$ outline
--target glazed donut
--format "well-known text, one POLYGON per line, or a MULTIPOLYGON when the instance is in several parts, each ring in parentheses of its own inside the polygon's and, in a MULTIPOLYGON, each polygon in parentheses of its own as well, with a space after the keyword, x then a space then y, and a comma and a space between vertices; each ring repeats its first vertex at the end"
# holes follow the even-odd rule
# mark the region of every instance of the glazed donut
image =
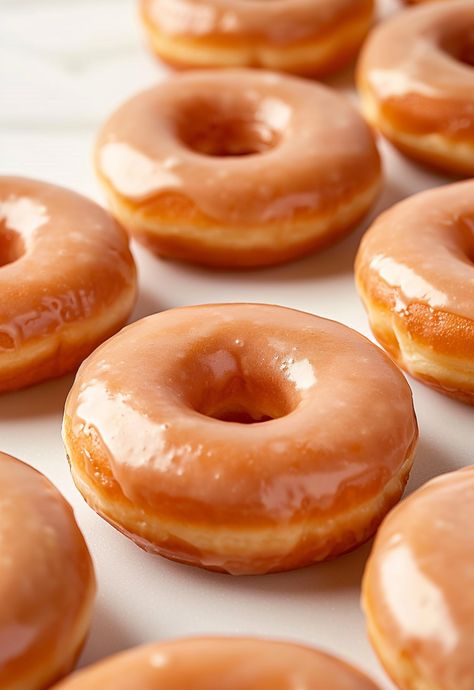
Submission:
POLYGON ((357 79, 363 107, 368 118, 393 144, 410 157, 446 171, 474 176, 474 42, 472 36, 474 21, 474 3, 470 0, 454 0, 412 8, 400 13, 377 27, 369 37, 360 58, 357 79))
POLYGON ((135 301, 135 268, 125 233, 106 212, 93 202, 71 191, 46 183, 18 177, 0 177, 0 392, 17 389, 72 371, 97 345, 118 330, 125 322, 135 301))
POLYGON ((356 281, 375 336, 398 364, 412 375, 444 393, 474 405, 474 181, 468 181, 421 193, 400 203, 379 217, 363 238, 356 261, 356 281))
POLYGON ((380 187, 380 162, 373 135, 361 117, 343 97, 323 87, 296 78, 249 70, 184 73, 133 98, 118 110, 103 127, 96 146, 96 168, 114 214, 139 239, 160 255, 212 265, 235 267, 258 266, 284 262, 332 242, 353 228, 373 203, 380 187))
POLYGON ((227 304, 175 309, 138 321, 104 344, 82 365, 66 403, 63 434, 74 480, 85 499, 97 512, 143 548, 178 561, 233 574, 255 574, 292 569, 341 554, 369 538, 388 509, 400 498, 412 463, 417 434, 410 389, 400 371, 381 350, 347 327, 312 315, 276 306, 227 304))
POLYGON ((89 627, 95 590, 95 578, 91 558, 70 506, 48 480, 33 468, 6 454, 0 452, 0 532, 1 550, 0 591, 0 687, 4 690, 43 690, 71 670, 80 651, 89 627))
POLYGON ((363 579, 363 601, 371 641, 384 666, 399 688, 406 690, 472 690, 474 675, 473 641, 474 637, 474 573, 473 562, 474 524, 474 466, 438 477, 428 483, 391 512, 380 528, 363 579))
POLYGON ((115 656, 75 674, 58 686, 56 690, 129 690, 131 677, 135 687, 145 690, 190 690, 208 690, 212 688, 224 688, 230 690, 300 690, 304 688, 331 690, 378 690, 374 683, 365 675, 337 658, 311 648, 296 644, 270 640, 237 637, 233 638, 197 638, 143 646, 115 656))
POLYGON ((245 0, 140 0, 141 16, 152 49, 161 59, 178 67, 261 67, 311 76, 324 76, 346 65, 356 54, 371 25, 374 12, 374 0, 281 0, 277 2, 249 2, 245 0))

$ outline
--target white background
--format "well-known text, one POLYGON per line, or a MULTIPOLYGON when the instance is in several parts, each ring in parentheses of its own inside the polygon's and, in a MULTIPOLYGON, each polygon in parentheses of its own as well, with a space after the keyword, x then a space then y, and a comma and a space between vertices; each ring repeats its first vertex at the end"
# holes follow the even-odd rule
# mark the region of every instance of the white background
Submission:
MULTIPOLYGON (((50 477, 72 503, 92 552, 98 576, 99 589, 91 635, 81 660, 81 666, 139 643, 185 635, 225 633, 269 635, 307 642, 337 653, 371 673, 387 689, 391 688, 368 645, 359 604, 360 581, 369 545, 334 562, 287 574, 240 578, 208 573, 145 554, 95 515, 82 501, 71 481, 60 436, 62 407, 73 378, 69 376, 25 391, 0 397, 0 449, 27 461, 50 477)), ((161 78, 166 72, 145 52, 133 0, 0 0, 0 173, 32 176, 65 185, 100 200, 100 193, 91 169, 91 148, 98 125, 125 97, 161 78)), ((160 261, 134 246, 140 272, 140 296, 133 319, 178 305, 223 301, 270 302, 298 308, 336 319, 369 336, 366 318, 354 288, 352 268, 356 248, 365 225, 336 247, 284 267, 244 273, 225 273, 160 261)), ((422 436, 409 487, 411 491, 433 476, 472 463, 472 410, 411 381, 422 436)), ((386 178, 385 189, 373 214, 419 190, 447 181, 416 167, 382 143, 386 178)), ((346 73, 331 82, 350 93, 351 74, 346 73)), ((388 1, 383 11, 397 9, 396 0, 388 1)))

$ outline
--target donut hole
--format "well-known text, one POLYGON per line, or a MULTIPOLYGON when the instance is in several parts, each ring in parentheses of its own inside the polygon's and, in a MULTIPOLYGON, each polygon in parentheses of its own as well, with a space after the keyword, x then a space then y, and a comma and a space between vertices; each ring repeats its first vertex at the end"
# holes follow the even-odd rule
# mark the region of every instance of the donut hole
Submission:
POLYGON ((296 405, 296 401, 292 400, 271 377, 267 378, 264 372, 253 376, 234 375, 220 379, 208 380, 199 399, 195 401, 194 409, 203 415, 226 422, 245 424, 252 424, 266 422, 283 417, 290 413, 296 405))
POLYGON ((277 360, 266 361, 262 359, 258 349, 253 347, 246 348, 234 344, 235 340, 231 338, 216 348, 203 343, 197 352, 192 352, 186 360, 180 362, 181 389, 188 406, 195 411, 205 416, 225 422, 244 424, 252 424, 266 422, 286 416, 296 408, 300 401, 298 393, 281 374, 277 360))
POLYGON ((206 416, 225 422, 229 422, 243 424, 253 424, 271 421, 280 417, 285 416, 288 412, 280 409, 274 405, 270 406, 263 404, 259 404, 258 401, 239 398, 231 398, 216 401, 211 406, 205 405, 198 411, 206 416))
POLYGON ((226 422, 245 424, 254 424, 273 420, 275 418, 261 413, 246 410, 243 406, 235 405, 225 408, 219 411, 214 411, 214 413, 205 415, 226 422))
POLYGON ((459 62, 470 67, 474 67, 474 28, 469 28, 461 31, 457 31, 445 37, 442 42, 443 49, 459 62))
POLYGON ((2 224, 0 222, 0 267, 13 263, 22 257, 25 252, 24 242, 20 234, 7 228, 2 224))
POLYGON ((265 99, 261 100, 245 99, 241 102, 234 98, 224 98, 220 101, 201 98, 185 104, 182 108, 177 120, 178 135, 182 143, 193 152, 210 157, 238 157, 262 154, 276 147, 281 140, 284 126, 289 116, 289 107, 277 99, 265 99))

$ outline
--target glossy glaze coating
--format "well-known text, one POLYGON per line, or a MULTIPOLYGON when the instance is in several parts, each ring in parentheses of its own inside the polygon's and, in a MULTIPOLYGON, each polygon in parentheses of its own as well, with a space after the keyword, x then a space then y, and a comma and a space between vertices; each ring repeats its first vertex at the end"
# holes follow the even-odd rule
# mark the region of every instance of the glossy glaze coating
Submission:
POLYGON ((474 633, 474 468, 470 467, 432 480, 392 511, 379 530, 364 578, 364 605, 373 642, 385 665, 399 686, 405 690, 424 688, 432 690, 472 690, 474 675, 474 658, 472 652, 474 633))
POLYGON ((6 454, 0 453, 0 540, 1 544, 0 593, 0 685, 3 690, 42 690, 70 670, 79 652, 88 628, 95 589, 93 567, 87 547, 74 519, 72 509, 46 478, 32 468, 6 454))
POLYGON ((356 53, 371 23, 374 7, 374 0, 279 0, 275 2, 249 2, 245 0, 140 0, 141 14, 152 47, 160 57, 181 67, 204 66, 228 67, 237 66, 268 67, 306 74, 326 74, 340 67, 356 53))
POLYGON ((145 548, 179 560, 236 573, 281 570, 336 555, 368 537, 383 514, 400 495, 410 467, 417 431, 409 387, 400 372, 380 350, 355 332, 339 324, 294 310, 262 305, 212 305, 171 310, 134 323, 96 351, 81 367, 65 407, 64 437, 76 484, 91 505, 145 548))
POLYGON ((358 67, 358 84, 361 91, 366 114, 391 140, 409 154, 452 171, 474 175, 474 45, 471 28, 474 23, 474 4, 469 0, 453 0, 449 2, 436 2, 401 12, 375 29, 366 43, 358 67))
POLYGON ((372 133, 355 109, 342 97, 324 87, 292 77, 248 70, 191 72, 172 79, 134 97, 115 112, 102 129, 97 141, 95 157, 97 172, 106 189, 112 209, 127 227, 164 254, 217 263, 226 262, 268 263, 308 251, 308 244, 326 243, 347 230, 366 212, 379 188, 380 162, 372 133))
POLYGON ((218 687, 227 690, 377 690, 377 686, 363 674, 340 660, 311 648, 284 642, 247 638, 196 638, 167 643, 148 645, 114 657, 76 674, 56 687, 60 690, 130 690, 130 678, 134 678, 134 684, 142 690, 190 690, 210 690, 218 687))
POLYGON ((0 391, 22 387, 75 368, 96 345, 114 332, 123 324, 133 305, 135 296, 135 269, 125 233, 106 212, 94 203, 71 191, 42 182, 16 177, 0 177, 0 391))
POLYGON ((433 371, 434 383, 474 397, 474 181, 467 181, 421 193, 397 205, 379 217, 363 238, 356 261, 356 279, 376 335, 406 369, 417 375, 420 358, 404 362, 403 347, 403 333, 408 335, 412 347, 417 344, 432 351, 430 357, 436 366, 441 366, 438 357, 448 357, 445 373, 433 371), (390 313, 387 329, 395 336, 395 342, 388 333, 378 332, 379 325, 378 314, 381 310, 390 313), (466 382, 450 383, 451 374, 458 366, 466 382))

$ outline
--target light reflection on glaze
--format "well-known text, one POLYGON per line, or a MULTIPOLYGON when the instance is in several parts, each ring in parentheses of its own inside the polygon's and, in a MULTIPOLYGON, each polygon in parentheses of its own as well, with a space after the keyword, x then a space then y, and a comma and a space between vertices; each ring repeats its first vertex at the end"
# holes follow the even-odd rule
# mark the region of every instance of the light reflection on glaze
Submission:
POLYGON ((0 453, 0 685, 3 689, 49 685, 62 672, 68 671, 76 656, 87 630, 95 587, 92 563, 83 538, 76 524, 71 508, 57 491, 41 474, 10 456, 0 453))
POLYGON ((317 381, 314 369, 311 362, 307 358, 296 361, 292 357, 285 360, 280 367, 284 374, 295 386, 298 391, 310 389, 316 385, 317 381))
POLYGON ((152 667, 157 668, 163 668, 169 664, 169 658, 165 653, 158 651, 151 653, 149 658, 149 662, 152 667))
POLYGON ((371 261, 369 266, 370 270, 378 273, 383 280, 390 286, 399 288, 402 294, 407 298, 408 302, 417 300, 425 302, 430 306, 436 308, 442 308, 448 305, 448 297, 442 292, 437 290, 419 275, 416 268, 413 269, 406 265, 398 263, 389 257, 380 255, 376 255, 371 261))
POLYGON ((401 316, 411 304, 421 303, 435 310, 445 311, 474 320, 474 236, 471 227, 474 216, 474 181, 453 184, 419 194, 402 202, 380 216, 363 238, 357 258, 356 269, 358 281, 378 291, 376 287, 380 280, 393 289, 395 311, 401 316))
POLYGON ((366 676, 338 659, 311 648, 294 644, 260 639, 223 637, 186 639, 176 642, 144 646, 120 655, 75 674, 61 684, 61 690, 129 690, 131 677, 138 688, 173 688, 177 690, 188 688, 191 678, 193 690, 207 690, 218 687, 224 690, 246 690, 253 687, 262 690, 315 690, 320 687, 326 690, 378 690, 377 686, 366 676))
MULTIPOLYGON (((218 350, 208 355, 204 355, 201 360, 204 365, 209 367, 215 379, 226 377, 233 374, 235 375, 239 375, 239 367, 237 358, 232 353, 227 350, 218 350)), ((234 341, 237 345, 239 344, 234 341)))
POLYGON ((191 200, 206 217, 228 225, 235 223, 258 224, 290 219, 297 214, 320 212, 325 215, 369 187, 374 187, 379 176, 379 159, 372 133, 359 114, 346 99, 322 86, 297 79, 250 70, 216 71, 182 74, 131 99, 115 112, 101 130, 96 146, 96 167, 109 193, 121 195, 133 212, 147 214, 154 203, 166 205, 165 192, 177 195, 184 202, 191 200), (177 123, 202 122, 203 131, 213 131, 213 116, 221 124, 226 122, 234 138, 242 128, 244 141, 257 139, 260 153, 252 155, 204 155, 193 150, 185 144, 177 123), (262 150, 270 136, 275 139, 272 147, 262 150))
MULTIPOLYGON (((270 129, 273 129, 279 132, 283 132, 290 122, 292 111, 291 107, 280 99, 269 97, 259 103, 256 113, 256 119, 267 124, 270 129)), ((254 98, 259 101, 260 99, 260 94, 256 90, 254 98)))
MULTIPOLYGON (((176 0, 170 3, 156 2, 149 3, 149 10, 150 16, 154 21, 162 26, 164 31, 171 34, 190 33, 197 36, 204 35, 211 32, 217 21, 217 14, 215 8, 202 4, 194 4, 190 6, 189 0, 176 0)), ((219 21, 219 25, 225 29, 225 20, 223 23, 224 16, 219 21)))
MULTIPOLYGON (((78 436, 82 434, 86 436, 90 434, 90 427, 96 425, 85 420, 93 420, 97 409, 101 409, 101 422, 100 429, 101 439, 111 453, 111 459, 118 457, 127 467, 152 466, 156 472, 166 472, 172 468, 179 474, 179 464, 182 455, 190 449, 184 442, 182 448, 167 450, 166 445, 166 432, 170 423, 156 422, 153 418, 134 409, 130 394, 117 394, 112 397, 103 381, 93 380, 79 394, 73 433, 78 436), (138 439, 139 448, 135 447, 138 439)), ((121 476, 121 462, 114 463, 115 476, 120 482, 121 476)), ((127 484, 122 484, 125 489, 127 484)))
POLYGON ((12 195, 3 200, 0 199, 0 223, 3 221, 7 229, 20 233, 25 241, 30 240, 34 234, 36 230, 50 220, 45 206, 35 200, 28 197, 16 197, 12 195))
MULTIPOLYGON (((364 468, 360 469, 359 474, 352 463, 348 461, 346 465, 332 471, 329 467, 324 473, 311 472, 306 475, 298 475, 288 474, 270 479, 262 489, 261 495, 263 504, 270 514, 279 511, 284 519, 291 519, 294 514, 305 510, 305 504, 310 500, 317 502, 320 508, 330 510, 334 500, 334 489, 336 485, 341 492, 347 487, 354 487, 358 485, 362 488, 370 479, 370 469, 364 468)), ((275 453, 283 452, 283 444, 279 448, 273 444, 271 448, 275 453)))
POLYGON ((166 160, 162 163, 154 161, 142 153, 123 143, 112 143, 106 145, 100 152, 100 166, 104 173, 111 181, 120 194, 130 197, 139 197, 163 190, 168 190, 180 187, 182 183, 179 176, 166 169, 166 160))
POLYGON ((334 322, 279 307, 234 304, 169 310, 131 325, 107 343, 81 367, 66 404, 67 444, 70 449, 92 432, 106 455, 108 468, 128 499, 156 506, 158 515, 163 508, 163 496, 198 500, 197 513, 207 517, 209 508, 221 512, 223 524, 240 520, 242 511, 253 519, 287 520, 294 514, 337 510, 347 491, 378 493, 400 470, 417 435, 410 390, 402 375, 381 351, 354 332, 334 322), (217 407, 234 398, 250 409, 272 410, 277 419, 259 424, 235 424, 204 416, 197 411, 207 404, 217 407))
POLYGON ((458 633, 441 589, 428 577, 424 575, 408 545, 404 543, 402 535, 395 535, 390 544, 381 566, 381 584, 383 595, 392 615, 405 636, 409 638, 431 638, 440 642, 446 655, 450 653, 456 648, 459 641, 458 633))
POLYGON ((474 660, 472 644, 474 636, 474 466, 439 476, 430 481, 404 501, 387 517, 379 531, 364 575, 363 592, 364 606, 371 627, 377 630, 376 648, 383 644, 386 657, 395 660, 392 670, 395 675, 408 666, 414 670, 413 686, 441 687, 447 690, 471 690, 474 676, 474 660))
POLYGON ((405 96, 411 93, 416 93, 428 96, 436 96, 438 92, 431 87, 417 80, 413 77, 401 71, 393 69, 372 69, 369 76, 371 86, 381 99, 387 99, 392 97, 405 96))

